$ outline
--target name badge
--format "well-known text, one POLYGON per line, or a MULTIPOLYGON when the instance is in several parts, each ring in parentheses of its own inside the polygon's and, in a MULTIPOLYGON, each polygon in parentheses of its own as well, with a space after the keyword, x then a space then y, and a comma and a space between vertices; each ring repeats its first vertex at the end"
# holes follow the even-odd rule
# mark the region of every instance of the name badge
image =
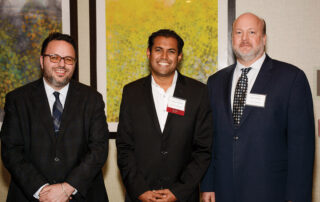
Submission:
POLYGON ((265 106, 266 95, 260 94, 258 94, 248 93, 246 99, 246 105, 258 107, 260 107, 264 108, 265 106))
POLYGON ((168 101, 167 110, 167 112, 177 114, 183 116, 184 116, 185 110, 185 108, 186 100, 174 97, 170 97, 168 101))

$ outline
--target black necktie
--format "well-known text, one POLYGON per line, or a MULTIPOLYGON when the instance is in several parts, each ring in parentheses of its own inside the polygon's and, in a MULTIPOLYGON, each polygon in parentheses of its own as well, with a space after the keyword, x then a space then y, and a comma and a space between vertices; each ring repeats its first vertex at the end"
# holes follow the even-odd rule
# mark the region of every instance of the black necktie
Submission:
POLYGON ((55 92, 53 93, 56 99, 53 105, 53 109, 52 112, 54 127, 56 135, 59 131, 60 124, 61 120, 61 116, 63 111, 63 108, 61 103, 59 99, 59 94, 61 93, 57 92, 55 92))
POLYGON ((246 96, 248 84, 248 80, 247 75, 248 73, 251 69, 251 67, 247 68, 245 68, 241 69, 242 73, 237 83, 234 95, 233 108, 233 113, 234 125, 238 126, 240 123, 240 122, 243 112, 245 105, 246 96))

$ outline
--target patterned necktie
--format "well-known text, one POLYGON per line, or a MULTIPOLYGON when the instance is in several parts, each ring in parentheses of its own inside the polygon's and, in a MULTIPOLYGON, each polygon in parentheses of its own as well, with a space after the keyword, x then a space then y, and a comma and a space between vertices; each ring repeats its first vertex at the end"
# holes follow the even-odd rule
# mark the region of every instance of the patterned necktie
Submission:
POLYGON ((240 122, 243 112, 245 105, 246 96, 248 83, 248 79, 247 75, 248 73, 251 69, 251 67, 247 68, 245 68, 241 69, 242 73, 237 83, 234 95, 233 108, 233 113, 234 125, 238 126, 240 123, 240 122))
POLYGON ((59 99, 59 94, 61 93, 57 92, 55 92, 53 93, 56 99, 53 105, 53 109, 52 112, 54 127, 56 135, 59 131, 60 124, 62 112, 63 112, 63 108, 61 103, 59 99))

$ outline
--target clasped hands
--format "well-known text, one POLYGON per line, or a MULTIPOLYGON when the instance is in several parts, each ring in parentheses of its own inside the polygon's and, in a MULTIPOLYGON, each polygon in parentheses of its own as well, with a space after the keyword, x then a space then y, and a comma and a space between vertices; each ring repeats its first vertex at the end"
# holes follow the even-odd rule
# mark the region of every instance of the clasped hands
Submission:
POLYGON ((143 202, 173 202, 177 200, 174 194, 168 189, 161 189, 163 190, 159 190, 147 191, 145 192, 139 196, 139 200, 143 202))
POLYGON ((48 185, 43 188, 42 189, 39 194, 39 201, 42 202, 66 202, 73 198, 71 196, 75 189, 69 184, 65 182, 63 182, 65 183, 48 185))

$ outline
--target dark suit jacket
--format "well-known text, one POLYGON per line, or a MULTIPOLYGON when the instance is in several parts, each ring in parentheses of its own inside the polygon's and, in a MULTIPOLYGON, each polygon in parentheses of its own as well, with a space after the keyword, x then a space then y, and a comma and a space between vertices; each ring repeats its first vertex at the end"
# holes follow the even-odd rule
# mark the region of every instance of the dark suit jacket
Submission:
POLYGON ((43 83, 43 78, 17 89, 7 94, 5 108, 5 116, 1 132, 2 145, 1 146, 3 163, 10 173, 12 178, 9 189, 7 201, 32 201, 36 199, 32 196, 40 187, 46 183, 54 184, 66 181, 79 191, 73 198, 80 200, 91 201, 108 201, 102 174, 101 169, 105 162, 108 152, 108 134, 102 96, 92 89, 82 84, 71 81, 67 95, 65 104, 61 120, 60 130, 59 134, 55 136, 53 125, 53 121, 43 83))
POLYGON ((163 133, 161 132, 153 100, 151 84, 151 76, 146 77, 129 84, 124 87, 120 113, 117 140, 116 140, 118 152, 118 164, 127 193, 127 201, 136 201, 139 196, 146 191, 156 189, 163 189, 167 188, 181 201, 199 201, 199 183, 209 164, 211 155, 212 128, 211 124, 212 122, 206 86, 199 82, 179 74, 176 85, 174 96, 186 100, 185 112, 184 116, 169 113, 163 133))
POLYGON ((201 185, 201 191, 216 191, 216 202, 283 202, 288 199, 297 202, 311 202, 313 161, 314 157, 314 121, 312 97, 307 79, 303 71, 289 64, 274 60, 267 56, 263 64, 251 91, 253 93, 266 95, 265 108, 246 106, 239 127, 234 127, 233 122, 230 100, 233 73, 235 68, 235 64, 220 71, 210 77, 208 81, 209 94, 213 116, 214 134, 213 157, 209 168, 201 185))

